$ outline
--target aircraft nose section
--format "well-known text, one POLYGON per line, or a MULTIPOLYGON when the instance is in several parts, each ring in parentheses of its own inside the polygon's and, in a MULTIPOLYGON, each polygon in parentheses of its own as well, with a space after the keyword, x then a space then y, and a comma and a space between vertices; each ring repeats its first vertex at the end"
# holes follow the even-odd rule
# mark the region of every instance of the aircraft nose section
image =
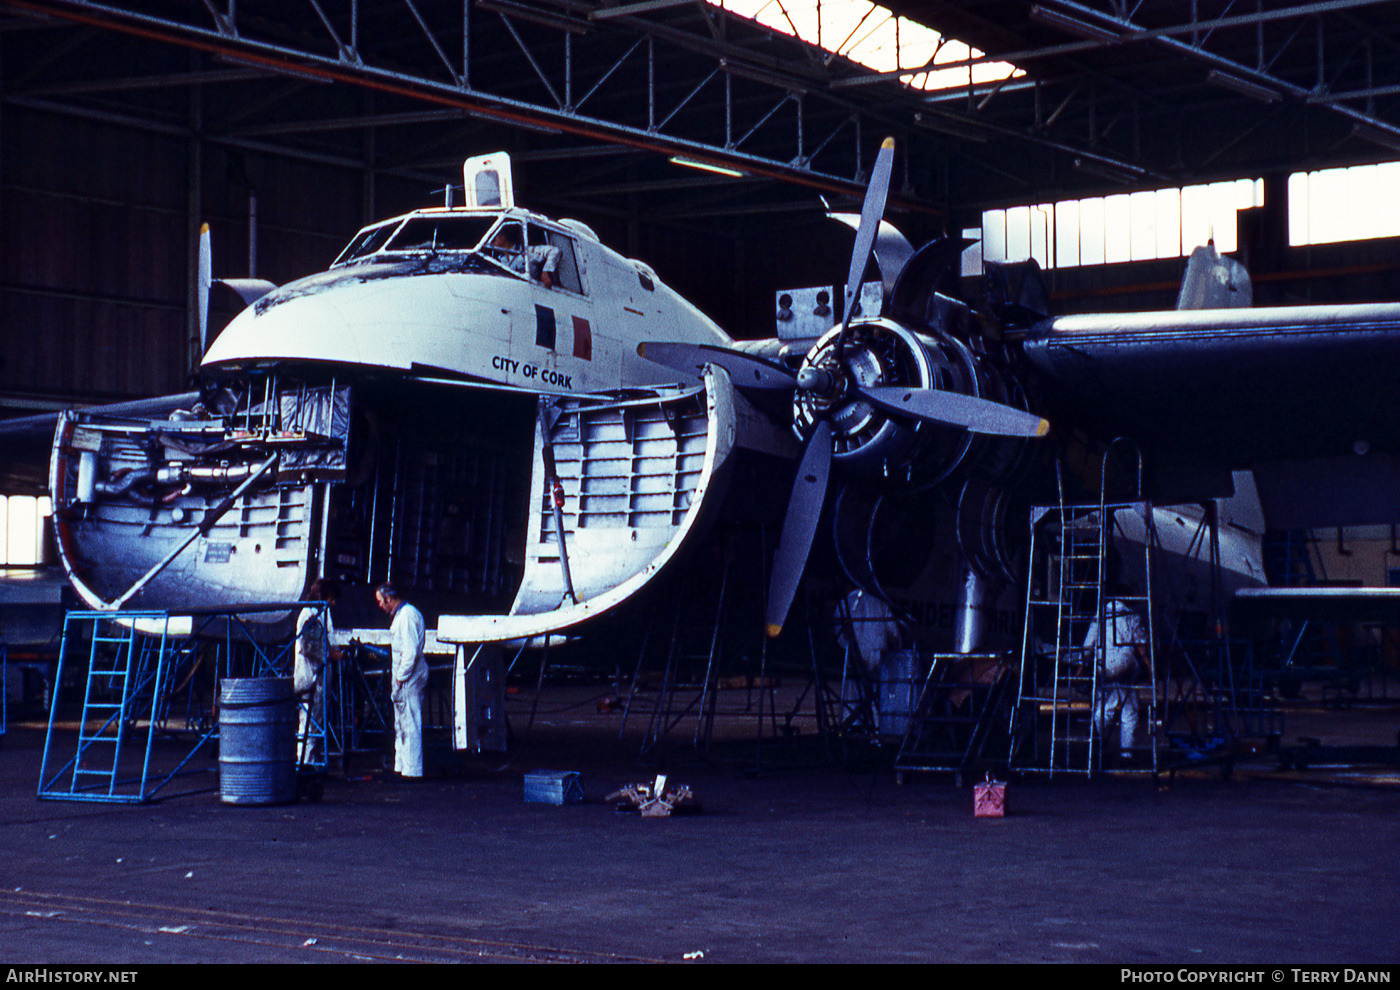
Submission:
POLYGON ((209 348, 202 362, 203 367, 236 367, 280 361, 335 364, 362 363, 360 341, 365 330, 362 312, 332 291, 298 292, 295 283, 277 290, 240 312, 217 337, 209 348))

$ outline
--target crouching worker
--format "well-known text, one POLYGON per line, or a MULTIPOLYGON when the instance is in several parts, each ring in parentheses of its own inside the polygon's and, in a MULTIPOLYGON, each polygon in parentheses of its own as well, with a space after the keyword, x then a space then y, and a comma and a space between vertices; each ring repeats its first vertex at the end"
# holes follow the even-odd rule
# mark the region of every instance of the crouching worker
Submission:
POLYGON ((342 652, 330 645, 334 630, 330 609, 340 595, 336 582, 326 579, 317 579, 308 590, 302 601, 327 603, 324 609, 308 606, 302 609, 297 618, 293 678, 295 691, 299 704, 298 742, 303 764, 319 764, 326 758, 319 743, 325 734, 325 667, 328 660, 339 660, 342 652))

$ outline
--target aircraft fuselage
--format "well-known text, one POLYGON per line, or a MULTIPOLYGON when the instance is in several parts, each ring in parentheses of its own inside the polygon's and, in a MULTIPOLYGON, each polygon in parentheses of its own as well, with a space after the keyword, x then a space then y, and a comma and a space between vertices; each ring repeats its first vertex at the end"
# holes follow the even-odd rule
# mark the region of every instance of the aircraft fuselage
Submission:
POLYGON ((366 229, 329 270, 272 290, 237 316, 210 347, 202 366, 208 371, 351 366, 419 377, 498 384, 545 393, 572 394, 660 384, 676 378, 673 373, 636 355, 637 341, 666 340, 724 345, 732 342, 719 327, 662 282, 645 266, 603 246, 581 223, 566 226, 520 209, 456 209, 422 210, 366 229), (543 243, 515 252, 491 246, 514 230, 543 243), (548 275, 526 250, 554 254, 555 270, 548 275))
MULTIPOLYGON (((691 379, 637 355, 638 342, 654 340, 727 346, 731 338, 641 264, 604 247, 589 228, 508 207, 419 210, 362 230, 328 270, 267 291, 231 321, 210 347, 201 366, 211 387, 202 400, 156 421, 104 417, 99 411, 63 415, 50 471, 60 554, 78 592, 95 608, 181 606, 296 600, 316 575, 365 588, 388 577, 413 589, 421 604, 437 614, 512 616, 527 637, 604 612, 651 579, 690 534, 701 531, 724 494, 730 451, 771 433, 767 446, 788 457, 781 430, 754 414, 721 373, 691 379)), ((510 638, 514 632, 485 630, 481 637, 510 638)))

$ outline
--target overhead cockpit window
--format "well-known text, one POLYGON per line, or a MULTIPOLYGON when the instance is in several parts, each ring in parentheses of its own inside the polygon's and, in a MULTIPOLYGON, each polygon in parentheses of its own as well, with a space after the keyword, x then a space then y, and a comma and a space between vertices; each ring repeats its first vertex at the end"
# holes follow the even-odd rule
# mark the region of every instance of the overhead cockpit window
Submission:
POLYGON ((496 171, 487 169, 477 173, 475 177, 475 185, 476 201, 479 206, 502 206, 502 200, 499 175, 496 171))
POLYGON ((346 263, 372 254, 379 250, 399 226, 399 220, 394 220, 364 229, 355 237, 337 259, 333 262, 333 266, 346 263))
POLYGON ((494 222, 495 217, 442 215, 438 216, 422 216, 409 219, 387 244, 385 250, 391 252, 453 251, 475 250, 494 222))

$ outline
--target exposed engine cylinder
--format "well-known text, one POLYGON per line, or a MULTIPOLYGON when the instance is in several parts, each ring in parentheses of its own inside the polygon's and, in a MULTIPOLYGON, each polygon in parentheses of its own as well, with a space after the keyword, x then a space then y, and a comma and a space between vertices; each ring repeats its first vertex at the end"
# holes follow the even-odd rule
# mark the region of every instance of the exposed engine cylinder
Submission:
POLYGON ((920 388, 947 387, 948 371, 913 333, 896 323, 884 319, 851 323, 843 348, 839 346, 842 327, 838 325, 826 333, 806 355, 799 370, 800 387, 794 394, 794 427, 800 436, 806 436, 818 418, 827 418, 833 427, 834 459, 850 472, 874 474, 885 472, 908 456, 917 441, 917 428, 897 420, 860 398, 852 386, 899 385, 920 388))
POLYGON ((1023 440, 977 436, 961 428, 894 416, 859 396, 857 387, 893 386, 958 392, 1026 408, 1024 395, 989 363, 978 358, 961 339, 929 327, 916 332, 893 320, 882 319, 852 322, 842 348, 840 325, 829 330, 805 356, 798 374, 799 386, 794 395, 794 427, 799 436, 807 436, 818 418, 826 418, 833 428, 834 460, 846 471, 858 475, 886 477, 924 488, 944 480, 961 466, 974 460, 998 475, 1012 468, 1024 446, 1023 440))

